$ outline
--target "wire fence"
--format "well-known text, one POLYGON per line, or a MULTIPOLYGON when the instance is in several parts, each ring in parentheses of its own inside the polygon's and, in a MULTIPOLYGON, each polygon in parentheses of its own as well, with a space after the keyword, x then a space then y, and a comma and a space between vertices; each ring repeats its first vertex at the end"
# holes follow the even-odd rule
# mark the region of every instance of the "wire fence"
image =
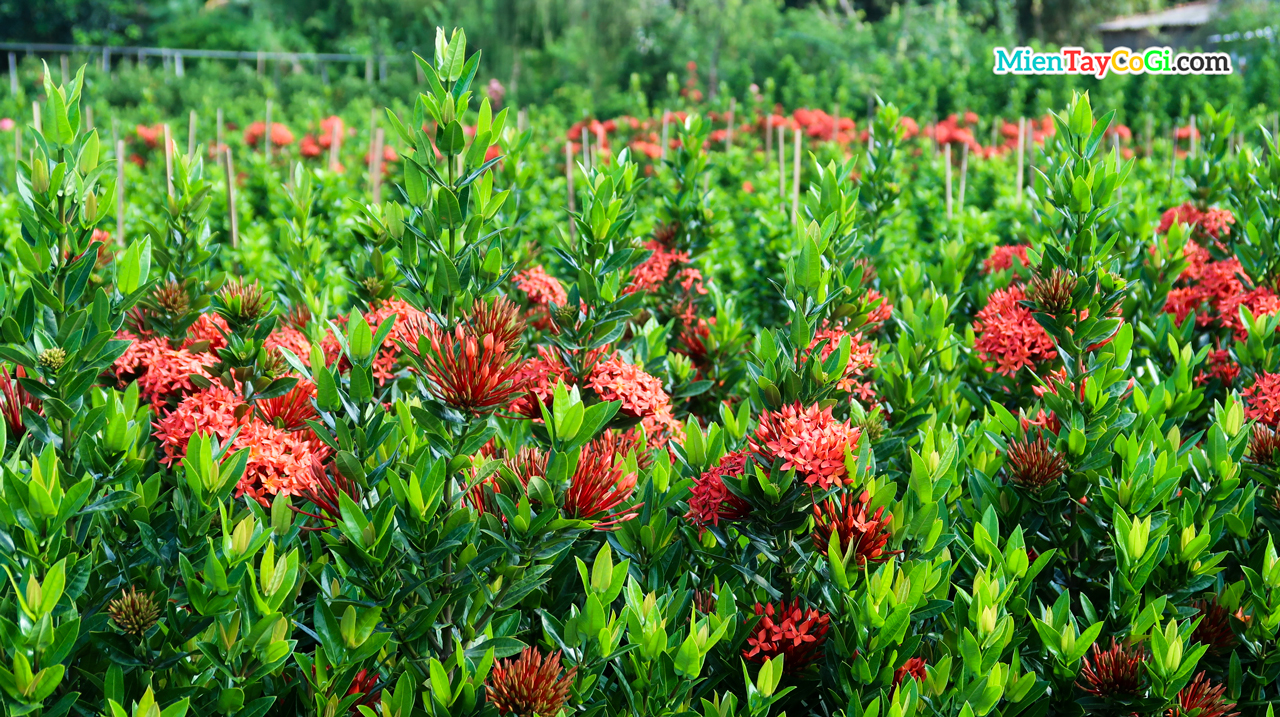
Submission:
MULTIPOLYGON (((378 81, 386 81, 389 65, 412 62, 412 55, 287 52, 275 51, 238 51, 149 47, 133 47, 44 43, 0 42, 0 52, 7 51, 7 61, 11 90, 16 94, 18 90, 18 53, 28 56, 59 55, 64 75, 69 73, 70 55, 77 55, 96 62, 102 71, 109 72, 116 62, 131 58, 142 64, 150 58, 160 58, 165 70, 181 78, 185 73, 185 59, 204 59, 243 62, 256 61, 258 74, 265 74, 267 63, 286 63, 296 71, 303 71, 304 63, 313 65, 327 83, 329 64, 363 63, 365 68, 365 81, 374 82, 376 68, 378 81)), ((417 70, 421 81, 421 68, 417 70)))

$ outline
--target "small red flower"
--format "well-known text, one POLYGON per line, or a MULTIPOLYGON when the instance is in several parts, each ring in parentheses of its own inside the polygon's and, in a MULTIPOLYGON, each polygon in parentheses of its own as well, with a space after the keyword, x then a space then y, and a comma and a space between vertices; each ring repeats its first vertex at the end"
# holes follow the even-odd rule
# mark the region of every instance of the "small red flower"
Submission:
POLYGON ((815 525, 811 537, 814 549, 824 556, 828 554, 828 548, 833 530, 838 537, 840 548, 847 551, 852 544, 855 564, 860 567, 868 563, 882 563, 901 551, 884 550, 891 536, 887 528, 893 517, 886 514, 884 507, 878 508, 873 516, 868 517, 867 506, 871 497, 869 491, 864 491, 855 499, 852 492, 844 492, 837 497, 814 504, 813 509, 815 525))
POLYGON ((596 438, 583 447, 576 469, 564 496, 563 513, 576 519, 592 521, 595 530, 604 530, 638 516, 634 508, 614 510, 631 498, 636 482, 636 474, 625 472, 624 458, 616 453, 611 442, 596 438))
POLYGON ((1103 698, 1118 696, 1136 696, 1141 688, 1146 670, 1145 666, 1146 658, 1145 653, 1139 649, 1132 649, 1112 638, 1110 649, 1103 650, 1097 642, 1092 647, 1092 654, 1084 659, 1078 685, 1084 692, 1103 698))
POLYGON ((709 525, 718 526, 721 520, 732 521, 745 519, 751 513, 751 506, 742 498, 729 491, 722 480, 726 476, 741 476, 745 469, 745 464, 748 454, 745 450, 727 454, 720 459, 717 464, 699 476, 692 487, 685 519, 704 530, 709 525))
POLYGON ((927 663, 923 658, 917 657, 911 657, 904 664, 895 670, 893 681, 893 687, 898 687, 906 678, 910 678, 922 683, 927 679, 927 673, 926 669, 927 663))
POLYGON ((1194 379, 1196 385, 1203 385, 1216 378, 1225 386, 1231 386, 1239 375, 1241 370, 1240 365, 1233 360, 1228 350, 1224 349, 1211 351, 1208 357, 1208 370, 1201 370, 1194 379))
POLYGON ((1246 407, 1246 416, 1274 428, 1280 420, 1280 373, 1261 373, 1253 385, 1243 391, 1246 407))
POLYGON ((371 672, 362 668, 353 679, 347 693, 348 696, 358 694, 362 695, 349 709, 350 714, 355 715, 361 714, 357 707, 362 706, 372 709, 378 703, 381 690, 375 690, 379 680, 378 672, 371 672))
POLYGON ((825 490, 846 483, 845 451, 856 453, 861 431, 832 417, 831 408, 821 409, 817 405, 806 408, 797 403, 783 407, 777 411, 767 411, 760 418, 759 425, 749 442, 752 451, 768 466, 776 459, 782 461, 781 470, 795 469, 807 484, 825 490))
POLYGON ((754 627, 743 651, 743 657, 752 663, 761 664, 779 655, 785 655, 783 662, 784 673, 794 673, 802 670, 821 658, 831 617, 812 608, 802 609, 798 597, 790 605, 783 601, 779 605, 755 603, 755 615, 760 618, 754 627))
POLYGON ((560 651, 545 657, 534 647, 524 649, 518 657, 496 662, 485 684, 487 699, 502 715, 515 715, 519 717, 531 717, 535 715, 556 715, 561 709, 567 700, 576 675, 576 665, 561 677, 560 651))
POLYGON ((1191 682, 1178 693, 1175 706, 1168 709, 1166 717, 1234 717, 1240 713, 1233 711, 1236 705, 1225 696, 1225 684, 1212 685, 1208 680, 1207 673, 1202 671, 1195 676, 1191 682))

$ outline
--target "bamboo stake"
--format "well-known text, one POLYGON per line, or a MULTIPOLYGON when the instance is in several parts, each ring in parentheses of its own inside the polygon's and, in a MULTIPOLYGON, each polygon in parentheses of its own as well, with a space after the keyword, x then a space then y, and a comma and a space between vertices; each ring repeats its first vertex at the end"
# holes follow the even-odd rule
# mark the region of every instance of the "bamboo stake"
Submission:
POLYGON ((378 112, 376 110, 371 110, 370 118, 369 141, 368 149, 369 155, 369 162, 371 166, 373 160, 374 146, 376 142, 376 138, 378 125, 378 112))
POLYGON ((800 167, 801 145, 801 134, 798 125, 794 132, 793 141, 793 173, 792 196, 792 221, 793 225, 798 224, 798 208, 800 189, 800 167))
POLYGON ((195 154, 197 126, 197 112, 192 109, 189 113, 188 139, 187 148, 187 157, 189 158, 195 154))
POLYGON ((17 61, 15 52, 9 52, 8 57, 10 84, 11 93, 16 96, 19 93, 20 87, 18 76, 17 61))
POLYGON ((272 120, 272 101, 268 98, 265 102, 265 121, 263 141, 263 152, 270 158, 271 152, 272 120))
POLYGON ((726 152, 733 143, 734 122, 736 109, 736 98, 730 98, 730 107, 729 107, 727 128, 725 144, 726 152))
POLYGON ((778 158, 779 189, 782 200, 785 202, 787 196, 787 192, 785 176, 786 175, 785 130, 784 126, 778 126, 778 140, 777 144, 778 158))
POLYGON ((331 171, 337 172, 339 168, 340 164, 339 160, 342 141, 345 133, 345 125, 340 119, 336 126, 332 127, 331 132, 332 132, 329 156, 329 167, 331 171))
MULTIPOLYGON (((1113 137, 1114 160, 1114 164, 1116 172, 1120 172, 1121 162, 1121 155, 1120 138, 1117 132, 1113 137)), ((1117 203, 1122 203, 1123 199, 1122 183, 1117 185, 1117 203)))
POLYGON ((126 206, 125 197, 126 193, 125 176, 125 152, 123 140, 116 140, 117 178, 116 193, 117 205, 117 232, 116 240, 119 246, 125 246, 125 210, 126 206))
POLYGON ((69 67, 69 60, 67 55, 60 55, 60 61, 62 80, 62 84, 65 86, 69 81, 70 72, 69 67))
POLYGON ((93 110, 92 106, 86 106, 85 111, 85 122, 86 130, 91 130, 95 129, 94 122, 93 110))
POLYGON ((376 205, 381 203, 381 189, 383 160, 384 130, 379 127, 375 132, 375 142, 371 165, 372 179, 372 195, 373 203, 376 205))
POLYGON ((951 144, 947 143, 943 145, 945 180, 946 186, 945 196, 946 218, 950 222, 953 216, 952 201, 952 187, 951 144))
POLYGON ((991 135, 991 146, 995 147, 998 143, 999 131, 1003 122, 1002 118, 998 117, 993 121, 991 135))
POLYGON ((962 214, 965 201, 967 178, 967 168, 969 152, 969 144, 962 145, 960 171, 959 189, 958 202, 959 210, 962 214))
POLYGON ((662 129, 662 133, 661 137, 662 141, 660 159, 664 161, 666 160, 669 141, 669 111, 665 109, 663 110, 662 129))
POLYGON ((231 245, 234 249, 238 244, 238 221, 236 209, 235 175, 233 165, 232 148, 224 147, 225 159, 224 163, 227 186, 227 200, 229 217, 230 239, 231 245))
POLYGON ((34 125, 35 132, 42 132, 42 125, 40 108, 38 102, 33 102, 32 104, 34 125))
POLYGON ((1023 199, 1023 192, 1024 176, 1023 172, 1025 147, 1024 138, 1026 123, 1026 119, 1020 116, 1018 130, 1018 141, 1016 154, 1017 159, 1016 191, 1019 205, 1023 199))
MULTIPOLYGON (((575 212, 574 173, 573 165, 574 158, 571 146, 571 142, 566 141, 565 146, 566 173, 567 187, 567 197, 568 209, 571 214, 575 212)), ((571 244, 574 244, 576 239, 576 226, 571 216, 569 222, 569 232, 571 240, 571 244)))
POLYGON ((528 127, 528 112, 527 108, 521 108, 517 114, 517 131, 523 133, 528 127))
POLYGON ((171 137, 169 124, 163 124, 163 133, 166 175, 168 196, 173 196, 173 143, 171 137))
POLYGON ((766 114, 764 120, 765 124, 764 131, 764 164, 766 168, 772 163, 772 139, 773 133, 772 129, 769 125, 770 115, 766 114))

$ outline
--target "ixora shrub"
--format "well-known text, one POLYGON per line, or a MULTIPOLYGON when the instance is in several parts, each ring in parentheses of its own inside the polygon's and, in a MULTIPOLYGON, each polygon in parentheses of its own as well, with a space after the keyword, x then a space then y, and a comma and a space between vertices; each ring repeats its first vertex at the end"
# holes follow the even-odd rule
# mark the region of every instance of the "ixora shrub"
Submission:
POLYGON ((713 160, 710 123, 694 114, 674 124, 670 155, 649 178, 626 150, 580 168, 570 211, 554 204, 558 233, 544 237, 527 218, 550 205, 562 144, 548 151, 471 93, 478 59, 460 34, 440 35, 411 116, 384 116, 402 148, 388 202, 337 201, 329 170, 256 164, 269 193, 275 274, 245 261, 268 255, 210 230, 215 186, 200 155, 175 154, 172 184, 163 184, 146 234, 121 247, 101 228, 114 199, 114 164, 78 115, 82 76, 68 88, 46 82, 47 118, 17 176, 20 235, 6 246, 0 339, 0 695, 7 715, 432 715, 973 716, 1270 714, 1280 686, 1280 490, 1280 286, 1280 146, 1234 151, 1232 113, 1207 108, 1201 153, 1187 156, 1177 185, 1160 166, 1104 151, 1112 116, 1095 117, 1086 94, 1052 117, 1028 203, 1002 198, 989 212, 1014 229, 983 235, 975 208, 937 242, 939 157, 919 151, 894 105, 880 106, 861 154, 812 163, 798 221, 750 191, 720 196, 747 175, 764 187, 778 171, 737 147, 713 160), (747 296, 716 262, 752 257, 772 296, 747 296), (725 238, 735 231, 770 244, 763 250, 725 238), (1164 207, 1136 191, 1163 183, 1164 207), (333 258, 330 242, 340 223, 346 253, 333 258))

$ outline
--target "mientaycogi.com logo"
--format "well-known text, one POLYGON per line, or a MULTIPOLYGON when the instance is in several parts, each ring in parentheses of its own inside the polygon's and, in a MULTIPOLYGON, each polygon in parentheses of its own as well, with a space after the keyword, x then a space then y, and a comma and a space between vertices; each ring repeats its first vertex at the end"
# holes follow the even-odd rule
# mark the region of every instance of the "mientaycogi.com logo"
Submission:
POLYGON ((994 73, 998 75, 1063 75, 1067 74, 1090 75, 1101 79, 1112 73, 1120 74, 1221 75, 1232 74, 1230 54, 1218 52, 1176 52, 1170 47, 1153 47, 1135 51, 1123 46, 1104 53, 1092 53, 1077 47, 1062 48, 1056 52, 1037 52, 1028 47, 1018 47, 1011 50, 997 46, 994 50, 994 73))

